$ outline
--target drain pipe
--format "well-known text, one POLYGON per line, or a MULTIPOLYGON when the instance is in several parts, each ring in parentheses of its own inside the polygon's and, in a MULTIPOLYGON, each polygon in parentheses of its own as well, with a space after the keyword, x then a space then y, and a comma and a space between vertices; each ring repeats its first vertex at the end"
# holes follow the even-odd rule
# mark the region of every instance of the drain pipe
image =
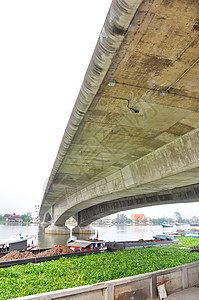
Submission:
POLYGON ((174 83, 173 83, 165 90, 161 92, 162 97, 163 96, 167 95, 169 90, 183 77, 184 77, 185 74, 190 71, 190 69, 194 67, 199 61, 199 59, 197 59, 183 74, 174 81, 174 83))

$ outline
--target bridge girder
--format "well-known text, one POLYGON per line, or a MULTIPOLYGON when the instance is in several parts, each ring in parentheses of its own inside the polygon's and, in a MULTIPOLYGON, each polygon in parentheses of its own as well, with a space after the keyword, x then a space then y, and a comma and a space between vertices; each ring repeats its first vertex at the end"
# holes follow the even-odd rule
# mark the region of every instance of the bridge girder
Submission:
POLYGON ((127 197, 140 197, 140 195, 163 191, 198 183, 199 173, 199 144, 199 129, 195 129, 189 133, 164 146, 134 162, 113 174, 87 187, 83 190, 67 197, 66 193, 64 200, 56 203, 54 210, 54 220, 56 225, 63 225, 66 219, 84 209, 101 203, 124 198, 127 197))
POLYGON ((58 225, 63 225, 66 219, 83 211, 91 206, 102 205, 128 197, 139 197, 144 194, 158 193, 198 183, 199 157, 198 151, 199 145, 199 64, 198 51, 199 45, 198 26, 199 4, 198 0, 183 1, 179 0, 173 1, 155 0, 151 1, 127 0, 118 1, 113 1, 104 25, 63 138, 41 205, 40 213, 42 217, 49 208, 53 207, 53 222, 58 225), (182 14, 184 18, 179 18, 178 11, 182 14))
POLYGON ((184 187, 153 193, 136 196, 127 197, 122 199, 115 200, 107 202, 101 203, 83 210, 78 213, 78 223, 80 226, 84 226, 88 225, 97 220, 108 215, 127 210, 138 208, 151 206, 168 204, 181 203, 195 202, 199 201, 199 184, 195 184, 197 185, 192 185, 184 187))

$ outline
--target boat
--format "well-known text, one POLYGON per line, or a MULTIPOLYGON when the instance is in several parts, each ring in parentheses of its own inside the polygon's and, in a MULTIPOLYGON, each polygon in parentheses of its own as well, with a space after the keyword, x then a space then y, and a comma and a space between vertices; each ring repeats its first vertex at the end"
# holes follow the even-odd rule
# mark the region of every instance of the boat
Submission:
MULTIPOLYGON (((16 258, 16 255, 11 261, 10 256, 7 260, 3 259, 0 263, 0 268, 8 267, 13 265, 17 265, 31 263, 38 263, 46 261, 55 260, 61 257, 68 257, 89 255, 102 253, 103 252, 111 252, 123 250, 135 249, 151 247, 160 246, 164 246, 179 243, 179 240, 165 240, 161 239, 144 240, 142 239, 137 241, 107 242, 105 244, 104 240, 91 239, 89 240, 77 240, 68 242, 67 247, 74 251, 65 254, 61 249, 61 253, 55 253, 54 247, 60 247, 60 245, 56 245, 52 247, 52 249, 46 248, 48 249, 33 249, 29 251, 19 251, 19 253, 23 253, 25 257, 16 258), (50 249, 53 252, 49 253, 50 249), (33 256, 30 256, 32 252, 33 256)), ((12 254, 11 252, 0 253, 0 259, 7 255, 12 254)))
POLYGON ((192 246, 191 248, 190 246, 189 252, 199 252, 199 246, 192 246))
POLYGON ((23 236, 20 234, 18 236, 14 236, 7 239, 1 240, 0 241, 0 253, 6 253, 17 250, 18 251, 25 251, 34 249, 38 246, 34 243, 35 238, 33 235, 29 235, 23 236))
POLYGON ((190 226, 199 226, 199 223, 190 223, 190 226))
POLYGON ((163 225, 161 226, 166 227, 173 227, 173 225, 165 222, 161 224, 163 225))
POLYGON ((154 239, 159 241, 164 240, 173 240, 174 238, 174 236, 172 235, 166 235, 162 234, 164 235, 159 235, 153 236, 154 239))
POLYGON ((67 247, 71 249, 75 252, 93 251, 96 250, 104 251, 106 249, 105 242, 104 240, 92 239, 89 239, 85 240, 80 240, 70 241, 67 243, 67 247))
POLYGON ((136 241, 129 241, 111 242, 106 242, 107 250, 109 252, 111 252, 121 250, 137 249, 141 248, 154 247, 164 245, 176 244, 180 241, 174 239, 173 237, 164 235, 157 235, 153 237, 155 239, 147 240, 143 240, 143 239, 136 241))
POLYGON ((197 232, 189 232, 188 234, 188 232, 183 236, 188 237, 199 238, 199 233, 197 232))

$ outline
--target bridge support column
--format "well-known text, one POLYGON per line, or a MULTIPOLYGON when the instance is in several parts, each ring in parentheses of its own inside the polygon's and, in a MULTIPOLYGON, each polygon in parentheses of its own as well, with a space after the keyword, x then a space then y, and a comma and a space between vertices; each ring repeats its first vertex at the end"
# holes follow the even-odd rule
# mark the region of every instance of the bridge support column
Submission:
POLYGON ((76 226, 72 229, 72 233, 79 234, 90 234, 95 233, 95 229, 93 229, 90 225, 84 226, 81 225, 81 226, 78 225, 76 226))
POLYGON ((51 225, 46 228, 45 229, 45 233, 50 234, 66 235, 68 235, 66 234, 70 235, 70 229, 68 227, 64 226, 61 226, 51 225))
POLYGON ((46 226, 49 225, 49 222, 46 222, 44 221, 39 224, 46 226))

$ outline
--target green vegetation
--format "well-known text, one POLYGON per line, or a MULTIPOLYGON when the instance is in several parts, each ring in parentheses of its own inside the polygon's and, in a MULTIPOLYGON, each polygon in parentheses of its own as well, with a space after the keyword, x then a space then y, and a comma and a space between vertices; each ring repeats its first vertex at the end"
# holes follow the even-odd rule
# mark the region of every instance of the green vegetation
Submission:
MULTIPOLYGON (((144 218, 140 217, 140 215, 138 214, 136 219, 136 216, 129 218, 124 214, 122 213, 117 214, 115 218, 109 221, 108 224, 112 223, 113 224, 123 225, 128 224, 138 224, 136 225, 143 224, 141 225, 148 224, 160 225, 165 222, 173 224, 177 222, 177 223, 184 224, 188 223, 193 222, 199 223, 199 218, 195 217, 193 217, 191 221, 191 219, 183 219, 180 213, 181 212, 175 211, 174 213, 174 217, 166 218, 153 218, 155 219, 149 218, 144 216, 144 218), (133 221, 132 219, 133 217, 133 221)), ((94 222, 97 224, 106 224, 107 222, 108 221, 103 218, 96 221, 94 222)))
POLYGON ((114 224, 131 224, 132 222, 132 220, 128 218, 127 217, 126 215, 122 213, 123 214, 118 214, 116 215, 116 219, 113 221, 111 222, 114 224))
MULTIPOLYGON (((96 255, 92 255, 81 257, 62 258, 58 260, 36 264, 30 264, 10 267, 5 269, 0 269, 0 289, 1 299, 7 299, 56 290, 61 289, 96 283, 98 282, 120 278, 172 267, 192 262, 199 260, 199 252, 194 252, 190 253, 187 249, 180 249, 176 247, 150 247, 152 248, 131 250, 111 253, 103 253, 96 255)), ((192 238, 182 238, 182 245, 187 245, 188 241, 192 244, 193 243, 192 238)))
POLYGON ((149 219, 152 224, 156 225, 160 225, 165 222, 168 223, 174 222, 173 221, 173 219, 169 218, 170 219, 166 218, 162 218, 152 219, 151 218, 149 219))
POLYGON ((4 217, 0 215, 0 222, 4 221, 4 217))
POLYGON ((12 214, 7 213, 5 215, 4 213, 4 218, 6 218, 10 216, 12 214))
POLYGON ((161 218, 153 219, 151 218, 149 219, 151 224, 157 225, 161 225, 163 222, 170 223, 178 222, 179 223, 190 223, 191 221, 191 219, 183 219, 180 213, 176 211, 174 213, 174 218, 161 218))
POLYGON ((175 213, 174 211, 174 214, 175 218, 178 223, 183 223, 183 221, 182 217, 180 213, 176 211, 175 213))
POLYGON ((181 244, 175 245, 178 247, 186 247, 188 248, 194 246, 199 246, 199 238, 187 237, 180 237, 178 238, 181 244))
POLYGON ((32 218, 31 216, 27 214, 24 214, 21 216, 23 220, 23 222, 29 222, 33 219, 32 218))
POLYGON ((4 216, 0 215, 0 222, 7 222, 4 220, 8 217, 9 217, 10 214, 5 214, 3 215, 4 216))

